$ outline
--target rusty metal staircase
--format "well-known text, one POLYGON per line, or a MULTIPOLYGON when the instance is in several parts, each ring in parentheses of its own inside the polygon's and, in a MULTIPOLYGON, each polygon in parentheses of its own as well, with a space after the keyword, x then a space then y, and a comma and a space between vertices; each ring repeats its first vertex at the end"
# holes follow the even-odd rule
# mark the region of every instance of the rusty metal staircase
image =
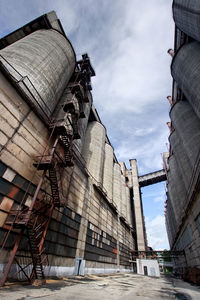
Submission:
POLYGON ((64 153, 65 165, 71 167, 69 166, 73 166, 73 161, 72 146, 72 142, 66 135, 62 135, 61 137, 61 141, 64 147, 64 153))
POLYGON ((55 207, 59 207, 60 205, 60 201, 58 185, 57 177, 55 168, 51 169, 49 169, 49 176, 51 188, 52 195, 53 201, 55 207))
POLYGON ((33 280, 38 280, 41 282, 43 282, 45 278, 44 273, 44 264, 47 264, 48 260, 48 257, 45 253, 44 241, 46 236, 49 224, 53 211, 54 205, 52 201, 46 203, 42 200, 36 200, 34 205, 31 209, 24 206, 20 209, 11 211, 7 219, 6 224, 8 226, 12 226, 13 229, 20 229, 20 232, 15 243, 14 247, 12 251, 2 279, 0 285, 3 286, 8 276, 12 264, 15 260, 19 268, 19 271, 15 272, 12 277, 16 276, 18 273, 22 272, 29 282, 33 282, 33 280), (26 256, 18 254, 17 253, 21 241, 25 238, 30 256, 26 256), (25 266, 20 265, 19 260, 20 257, 24 257, 28 260, 25 266), (25 271, 29 268, 29 272, 25 271), (30 272, 30 268, 33 270, 30 272))
POLYGON ((37 231, 30 226, 27 231, 28 231, 29 244, 30 246, 31 253, 33 265, 34 274, 36 278, 37 279, 41 279, 41 280, 45 278, 44 275, 44 271, 43 267, 41 254, 39 250, 39 238, 37 232, 37 231))
MULTIPOLYGON (((19 271, 11 275, 17 276, 17 273, 22 272, 29 281, 37 280, 41 282, 45 280, 43 264, 47 260, 47 256, 43 253, 45 253, 44 241, 46 236, 48 227, 51 219, 54 207, 60 206, 58 184, 56 174, 56 164, 54 158, 54 154, 59 137, 57 137, 51 150, 51 154, 40 157, 40 161, 34 164, 37 170, 43 170, 43 172, 30 205, 28 208, 23 202, 17 210, 12 210, 8 216, 6 223, 12 229, 20 229, 20 232, 15 243, 10 255, 9 260, 0 283, 0 287, 4 285, 14 261, 19 265, 19 271), (47 169, 49 172, 49 178, 52 194, 51 201, 47 201, 37 199, 43 182, 46 177, 47 169), (26 237, 27 239, 27 247, 29 247, 29 252, 31 256, 27 256, 27 263, 24 267, 20 264, 16 257, 20 244, 26 237), (29 268, 32 267, 32 271, 28 273, 25 269, 29 268)), ((17 256, 20 257, 20 252, 17 256)))
MULTIPOLYGON (((64 168, 73 166, 73 154, 72 147, 73 139, 78 139, 80 136, 78 130, 77 116, 72 116, 72 121, 73 135, 69 135, 65 129, 65 126, 58 126, 56 129, 56 119, 53 123, 49 123, 49 127, 52 131, 50 135, 49 140, 54 136, 55 138, 53 146, 48 148, 48 151, 33 164, 36 168, 36 171, 43 171, 31 202, 30 206, 25 205, 26 197, 23 200, 16 210, 11 210, 5 224, 8 230, 3 240, 2 249, 5 245, 10 232, 14 230, 18 232, 3 275, 0 282, 0 286, 4 286, 9 274, 9 278, 15 277, 20 272, 31 282, 37 280, 44 283, 45 278, 44 265, 48 263, 48 256, 45 254, 46 250, 44 243, 47 232, 54 208, 61 207, 59 191, 59 184, 57 176, 57 169, 60 167, 64 168), (39 200, 39 194, 45 178, 49 180, 51 191, 51 200, 39 200), (24 241, 26 238, 27 247, 26 251, 30 254, 25 256, 20 251, 20 243, 24 241), (59 142, 63 145, 64 155, 64 160, 56 151, 56 147, 59 142), (14 261, 19 268, 15 273, 10 276, 11 267, 14 261), (20 256, 28 260, 26 263, 20 263, 19 260, 20 256), (30 272, 26 272, 28 268, 30 272)), ((74 74, 74 78, 72 78, 72 82, 69 83, 72 93, 76 95, 79 102, 80 112, 78 118, 84 118, 83 103, 88 103, 87 91, 91 89, 90 77, 95 75, 94 71, 91 66, 87 55, 83 55, 83 60, 77 63, 77 70, 74 74)), ((28 194, 28 188, 25 194, 26 196, 28 194)))
POLYGON ((13 229, 20 229, 20 232, 15 243, 3 276, 0 282, 0 286, 3 286, 8 277, 13 262, 15 261, 19 267, 19 271, 11 275, 15 276, 21 271, 30 283, 36 280, 41 283, 45 281, 44 264, 49 261, 45 251, 44 242, 52 215, 54 207, 61 207, 59 192, 59 185, 57 177, 57 169, 60 167, 73 166, 72 144, 73 136, 68 136, 64 130, 61 134, 57 136, 54 142, 53 147, 49 150, 49 154, 38 157, 38 161, 33 164, 37 169, 43 172, 30 205, 28 208, 23 202, 17 210, 11 210, 6 222, 6 225, 13 229), (24 238, 26 235, 30 256, 27 256, 28 261, 26 265, 22 267, 17 258, 20 254, 16 255, 19 249, 20 243, 24 238), (39 193, 41 189, 44 178, 48 178, 51 189, 51 201, 38 200, 39 193), (64 160, 56 155, 56 147, 59 141, 62 143, 64 150, 64 160), (25 269, 32 268, 31 272, 27 273, 25 269))

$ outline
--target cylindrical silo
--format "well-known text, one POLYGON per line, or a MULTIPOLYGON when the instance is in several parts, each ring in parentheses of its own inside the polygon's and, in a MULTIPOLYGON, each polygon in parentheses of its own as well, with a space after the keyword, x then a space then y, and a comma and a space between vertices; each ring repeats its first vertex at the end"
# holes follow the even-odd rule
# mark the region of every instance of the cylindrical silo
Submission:
POLYGON ((170 248, 171 248, 173 243, 172 236, 172 232, 171 227, 169 221, 169 216, 167 212, 165 218, 166 223, 166 227, 168 236, 169 244, 170 244, 170 248))
POLYGON ((132 213, 131 208, 131 204, 130 200, 131 202, 130 195, 130 190, 126 185, 126 193, 127 209, 127 220, 130 225, 132 225, 132 213))
POLYGON ((192 169, 191 164, 185 150, 182 142, 175 129, 171 134, 169 138, 170 144, 178 166, 179 171, 182 176, 186 189, 187 190, 189 186, 191 179, 192 173, 192 169))
POLYGON ((119 164, 118 163, 114 163, 113 180, 113 200, 114 202, 117 206, 118 211, 120 212, 121 198, 121 168, 119 164))
POLYGON ((168 160, 169 162, 169 169, 170 177, 168 181, 170 185, 170 178, 174 186, 176 192, 178 196, 177 198, 178 200, 176 204, 177 207, 179 211, 181 217, 182 217, 185 209, 185 207, 187 200, 186 194, 187 194, 186 188, 184 183, 183 178, 180 172, 174 155, 171 155, 168 160))
POLYGON ((168 193, 168 199, 167 208, 167 212, 169 223, 171 233, 172 237, 172 240, 173 242, 176 236, 176 233, 178 229, 175 217, 173 208, 172 208, 170 196, 169 191, 168 193))
POLYGON ((87 129, 88 121, 90 113, 92 102, 92 96, 90 91, 88 91, 88 98, 89 102, 85 103, 82 104, 83 108, 84 117, 80 118, 79 118, 78 122, 78 126, 80 135, 81 138, 77 140, 74 141, 75 147, 79 149, 78 150, 80 153, 82 150, 83 145, 85 137, 86 129, 87 129))
POLYGON ((176 224, 179 225, 178 218, 178 214, 177 201, 178 203, 177 199, 177 196, 174 184, 172 184, 172 176, 169 175, 171 175, 169 171, 168 173, 169 183, 168 188, 168 192, 171 200, 171 204, 174 214, 176 224))
POLYGON ((186 202, 186 191, 184 183, 182 178, 179 174, 178 168, 173 154, 169 159, 169 163, 168 180, 168 189, 170 196, 171 201, 177 223, 178 224, 180 224, 183 216, 184 216, 184 210, 186 202))
POLYGON ((82 154, 86 162, 86 167, 90 173, 98 183, 102 184, 103 180, 104 157, 105 141, 105 127, 100 123, 95 121, 89 123, 88 126, 85 137, 82 154))
POLYGON ((194 168, 196 163, 200 148, 200 120, 195 113, 190 104, 188 101, 183 101, 176 103, 173 107, 170 114, 173 125, 175 129, 178 133, 181 139, 186 152, 192 166, 192 168, 194 168))
POLYGON ((107 195, 109 199, 113 199, 113 150, 112 146, 107 143, 105 143, 105 157, 104 164, 103 181, 103 186, 107 192, 107 195))
POLYGON ((177 52, 173 59, 171 67, 171 72, 174 79, 177 83, 179 87, 183 92, 187 99, 191 104, 194 110, 200 119, 200 83, 199 85, 200 77, 200 42, 192 42, 182 46, 177 52))
POLYGON ((200 1, 198 0, 189 0, 191 1, 185 0, 174 0, 173 3, 173 15, 176 26, 182 31, 189 36, 190 36, 196 40, 200 41, 200 1))
POLYGON ((124 216, 127 221, 127 196, 126 191, 125 178, 123 174, 121 174, 121 205, 120 209, 122 216, 124 216))
POLYGON ((53 111, 75 68, 75 53, 70 43, 62 34, 55 30, 50 29, 48 30, 39 30, 30 34, 1 50, 0 53, 3 57, 0 56, 0 60, 7 69, 10 74, 18 81, 21 80, 19 84, 22 89, 39 113, 45 114, 49 117, 53 111))

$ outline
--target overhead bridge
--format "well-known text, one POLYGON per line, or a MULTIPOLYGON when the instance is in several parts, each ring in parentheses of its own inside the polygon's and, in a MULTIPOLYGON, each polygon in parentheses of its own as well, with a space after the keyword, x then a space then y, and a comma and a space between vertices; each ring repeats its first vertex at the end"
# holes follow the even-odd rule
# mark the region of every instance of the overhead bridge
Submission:
POLYGON ((147 174, 140 176, 139 176, 138 180, 139 178, 139 183, 140 187, 144 187, 147 186, 164 181, 167 179, 166 176, 166 174, 164 170, 163 169, 161 170, 147 174))

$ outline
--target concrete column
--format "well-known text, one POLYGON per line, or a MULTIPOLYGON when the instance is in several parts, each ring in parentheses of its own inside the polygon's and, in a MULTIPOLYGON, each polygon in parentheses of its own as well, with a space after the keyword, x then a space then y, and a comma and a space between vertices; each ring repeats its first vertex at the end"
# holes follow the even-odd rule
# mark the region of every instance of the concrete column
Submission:
POLYGON ((120 219, 118 214, 118 222, 117 227, 118 225, 117 230, 118 234, 117 235, 117 268, 120 269, 120 257, 119 253, 120 255, 119 246, 119 238, 120 224, 120 219))
POLYGON ((121 170, 123 175, 126 176, 126 167, 124 162, 119 162, 120 166, 121 166, 121 170))
POLYGON ((133 187, 134 203, 135 219, 136 225, 137 241, 138 247, 138 251, 146 251, 145 233, 144 230, 144 222, 142 208, 142 203, 140 191, 138 176, 137 163, 138 162, 134 159, 132 159, 131 158, 130 163, 132 170, 132 181, 133 187))

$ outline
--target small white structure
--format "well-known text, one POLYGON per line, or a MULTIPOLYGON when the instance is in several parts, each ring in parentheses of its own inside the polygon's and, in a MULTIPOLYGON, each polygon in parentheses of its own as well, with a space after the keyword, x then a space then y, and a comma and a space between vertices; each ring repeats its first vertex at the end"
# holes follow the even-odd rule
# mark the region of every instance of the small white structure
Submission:
POLYGON ((155 277, 160 277, 160 273, 158 261, 157 260, 145 259, 136 259, 137 267, 137 273, 141 275, 145 275, 155 277))

